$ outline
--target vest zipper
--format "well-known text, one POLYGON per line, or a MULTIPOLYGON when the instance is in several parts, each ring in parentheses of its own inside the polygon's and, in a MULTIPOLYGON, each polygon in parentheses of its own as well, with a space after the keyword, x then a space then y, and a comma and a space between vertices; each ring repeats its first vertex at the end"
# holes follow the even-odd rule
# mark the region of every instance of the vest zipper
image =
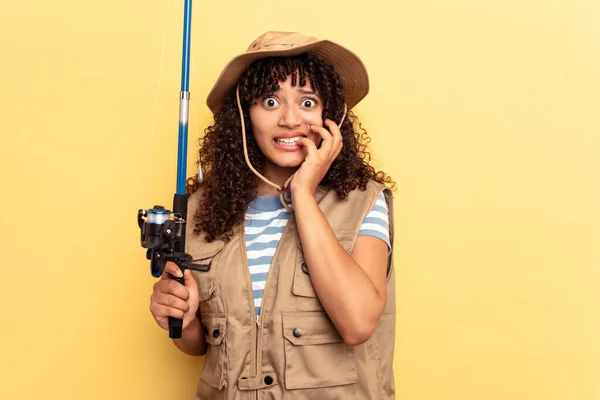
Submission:
MULTIPOLYGON (((253 303, 254 299, 251 282, 247 257, 247 253, 245 252, 246 269, 248 270, 248 282, 250 291, 250 295, 252 298, 252 307, 257 325, 257 332, 255 354, 255 368, 254 375, 258 375, 259 363, 259 359, 262 363, 262 355, 260 356, 262 333, 263 329, 262 320, 261 316, 262 316, 264 308, 261 302, 260 314, 256 315, 256 311, 253 303)), ((285 226, 280 241, 277 246, 276 250, 271 261, 265 282, 262 299, 266 298, 267 289, 269 286, 269 279, 272 274, 271 273, 272 267, 280 251, 280 245, 286 234, 289 229, 290 221, 295 217, 293 213, 291 213, 285 226)), ((256 389, 256 400, 259 400, 259 391, 256 389)), ((245 233, 244 236, 244 251, 246 251, 245 240, 245 233)))
MULTIPOLYGON (((251 356, 256 360, 258 352, 258 330, 259 325, 257 320, 257 316, 254 304, 254 300, 248 260, 245 236, 245 224, 243 224, 239 234, 240 236, 240 251, 242 255, 242 273, 245 274, 247 286, 247 294, 251 310, 251 317, 257 327, 251 331, 251 343, 254 338, 254 348, 250 347, 251 356)), ((257 363, 250 362, 250 376, 256 376, 257 372, 257 363)), ((258 399, 257 394, 254 398, 258 399)))

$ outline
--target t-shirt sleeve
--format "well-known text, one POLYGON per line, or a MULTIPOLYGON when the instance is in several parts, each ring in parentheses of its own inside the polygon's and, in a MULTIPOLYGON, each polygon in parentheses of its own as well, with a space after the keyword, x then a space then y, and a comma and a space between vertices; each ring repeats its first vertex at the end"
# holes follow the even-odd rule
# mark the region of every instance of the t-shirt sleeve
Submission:
POLYGON ((374 236, 384 241, 388 246, 388 251, 391 250, 389 235, 389 221, 386 201, 383 193, 381 193, 373 208, 366 216, 359 230, 358 236, 374 236))

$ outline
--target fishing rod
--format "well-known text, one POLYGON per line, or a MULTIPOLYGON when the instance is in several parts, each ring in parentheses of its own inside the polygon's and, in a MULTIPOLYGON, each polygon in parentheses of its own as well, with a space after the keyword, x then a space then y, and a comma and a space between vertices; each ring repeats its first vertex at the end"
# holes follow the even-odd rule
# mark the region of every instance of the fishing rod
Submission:
MULTIPOLYGON (((157 278, 161 276, 167 261, 174 262, 182 272, 186 269, 208 272, 210 269, 210 265, 193 264, 191 256, 185 252, 185 243, 188 196, 186 190, 186 176, 189 104, 190 97, 189 86, 190 58, 191 24, 192 0, 185 0, 184 9, 183 40, 181 84, 179 118, 176 192, 173 199, 173 212, 157 204, 151 209, 139 209, 138 214, 138 225, 141 230, 141 246, 147 249, 146 257, 150 262, 151 275, 157 278)), ((177 318, 169 317, 169 338, 180 338, 182 334, 182 320, 177 318)), ((184 278, 170 277, 184 285, 184 278)), ((200 168, 198 179, 202 180, 200 168)))

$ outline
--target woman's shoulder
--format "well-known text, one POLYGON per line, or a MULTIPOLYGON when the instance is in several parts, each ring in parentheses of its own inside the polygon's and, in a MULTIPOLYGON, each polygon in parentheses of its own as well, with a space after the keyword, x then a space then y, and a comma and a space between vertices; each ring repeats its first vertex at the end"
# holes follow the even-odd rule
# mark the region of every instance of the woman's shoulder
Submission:
POLYGON ((370 178, 367 183, 364 189, 358 188, 349 193, 349 196, 353 195, 358 198, 362 199, 366 201, 378 198, 382 195, 382 193, 387 191, 391 196, 391 190, 388 186, 370 178))
POLYGON ((193 191, 188 192, 188 215, 190 216, 195 214, 198 208, 201 197, 202 199, 202 194, 204 190, 203 184, 199 184, 194 187, 193 191))
POLYGON ((356 213, 358 215, 362 214, 367 210, 373 207, 382 193, 389 189, 384 185, 374 180, 369 180, 363 188, 358 187, 348 193, 345 198, 340 198, 337 192, 334 188, 324 187, 320 187, 316 195, 316 199, 322 209, 335 210, 347 214, 352 214, 356 213))
POLYGON ((384 184, 377 181, 373 179, 369 179, 367 183, 367 190, 373 191, 376 192, 381 192, 388 188, 389 191, 389 187, 384 184))

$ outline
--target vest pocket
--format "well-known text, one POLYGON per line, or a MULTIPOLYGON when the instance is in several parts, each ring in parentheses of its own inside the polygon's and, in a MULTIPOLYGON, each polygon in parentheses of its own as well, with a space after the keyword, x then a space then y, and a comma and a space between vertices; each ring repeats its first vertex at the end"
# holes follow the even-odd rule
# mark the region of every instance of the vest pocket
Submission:
POLYGON ((212 307, 203 307, 202 303, 212 298, 217 290, 216 277, 217 274, 216 261, 224 246, 223 241, 216 241, 209 243, 200 240, 196 239, 186 245, 188 252, 192 257, 192 263, 202 265, 210 265, 210 269, 208 272, 192 271, 194 277, 198 284, 200 308, 202 312, 215 311, 223 311, 212 307))
POLYGON ((204 362, 204 366, 201 377, 207 384, 216 389, 221 389, 226 386, 227 356, 227 342, 226 338, 227 318, 227 314, 221 313, 201 313, 202 325, 208 347, 204 362))
POLYGON ((285 354, 285 385, 287 390, 318 388, 351 384, 358 382, 356 363, 352 349, 345 345, 337 330, 325 312, 282 312, 285 354))
MULTIPOLYGON (((309 276, 310 272, 310 268, 306 264, 301 243, 298 239, 298 247, 292 287, 292 293, 297 296, 304 297, 317 297, 317 296, 309 276)), ((354 236, 352 231, 340 230, 335 232, 336 237, 344 249, 349 253, 351 253, 353 246, 353 242, 354 236)))

